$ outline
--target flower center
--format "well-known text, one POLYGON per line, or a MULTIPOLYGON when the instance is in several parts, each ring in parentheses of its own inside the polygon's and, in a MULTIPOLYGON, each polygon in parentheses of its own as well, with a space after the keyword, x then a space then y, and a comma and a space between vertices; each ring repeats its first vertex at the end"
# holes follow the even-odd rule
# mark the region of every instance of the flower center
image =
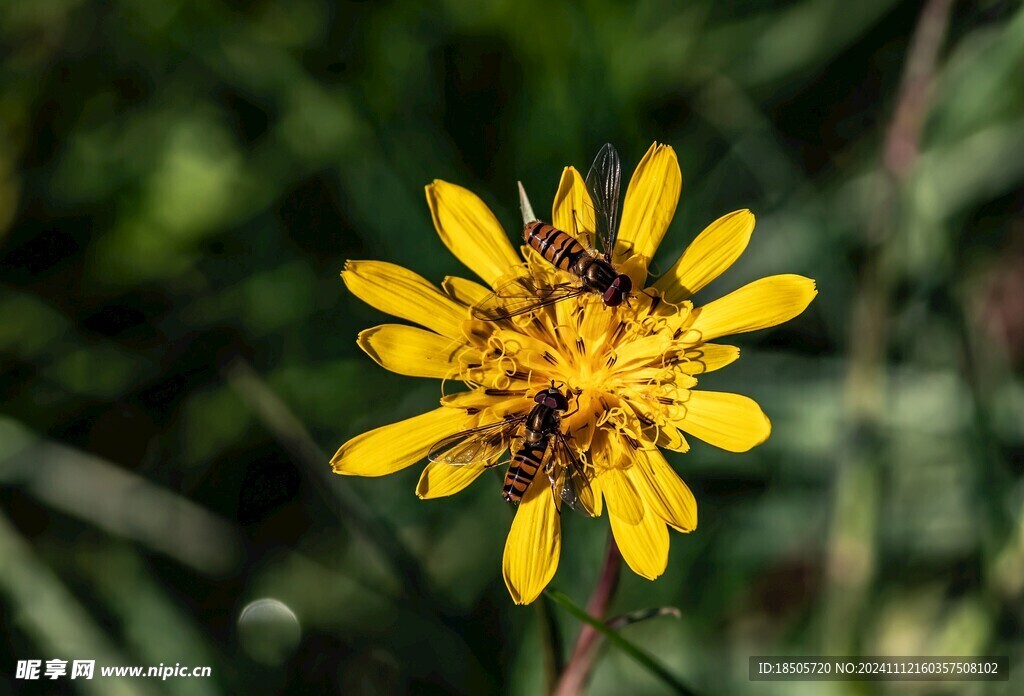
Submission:
MULTIPOLYGON (((467 344, 458 377, 472 387, 481 389, 497 414, 528 413, 537 392, 552 385, 564 392, 570 406, 562 416, 562 427, 583 459, 598 469, 621 466, 626 460, 612 453, 641 441, 656 442, 663 433, 677 433, 675 425, 685 414, 688 390, 696 384, 685 332, 690 314, 690 304, 670 305, 644 292, 612 310, 598 296, 588 293, 500 322, 468 321, 464 326, 467 344)), ((556 276, 545 279, 547 284, 571 282, 571 278, 556 276)), ((542 269, 540 281, 553 274, 542 269)))

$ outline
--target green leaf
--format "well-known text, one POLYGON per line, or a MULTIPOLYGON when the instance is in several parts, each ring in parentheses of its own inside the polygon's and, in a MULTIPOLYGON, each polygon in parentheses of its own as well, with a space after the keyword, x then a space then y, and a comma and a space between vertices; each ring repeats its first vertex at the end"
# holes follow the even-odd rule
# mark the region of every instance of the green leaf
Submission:
POLYGON ((581 621, 589 625, 606 637, 608 641, 649 671, 677 693, 691 696, 695 696, 696 692, 684 684, 651 656, 646 652, 626 639, 603 622, 591 616, 584 610, 573 603, 569 597, 559 591, 550 589, 545 591, 546 595, 559 604, 569 613, 581 621))
POLYGON ((612 630, 618 631, 628 625, 641 622, 650 619, 662 616, 670 616, 676 619, 681 619, 681 613, 678 608, 669 606, 638 610, 614 617, 608 620, 606 624, 612 630))

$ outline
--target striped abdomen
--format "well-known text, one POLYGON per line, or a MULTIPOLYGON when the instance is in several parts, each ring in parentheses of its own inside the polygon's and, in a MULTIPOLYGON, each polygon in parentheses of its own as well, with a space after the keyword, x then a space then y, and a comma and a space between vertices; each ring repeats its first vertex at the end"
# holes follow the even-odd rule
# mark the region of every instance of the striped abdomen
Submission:
POLYGON ((571 236, 565 232, 551 225, 538 221, 534 221, 524 226, 523 237, 525 241, 548 261, 562 270, 572 272, 576 263, 586 252, 583 246, 571 236))
POLYGON ((516 454, 506 474, 503 491, 503 495, 506 500, 513 503, 519 503, 542 465, 542 461, 549 443, 549 437, 545 436, 537 442, 526 441, 516 454))

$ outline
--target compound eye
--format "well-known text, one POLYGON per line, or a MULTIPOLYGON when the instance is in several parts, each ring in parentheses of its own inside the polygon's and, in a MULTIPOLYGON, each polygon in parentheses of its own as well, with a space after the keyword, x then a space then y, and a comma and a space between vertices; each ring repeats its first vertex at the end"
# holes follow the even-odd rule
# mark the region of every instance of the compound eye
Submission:
POLYGON ((603 300, 606 305, 612 307, 620 305, 623 299, 623 293, 619 288, 614 285, 607 289, 603 295, 603 300))
POLYGON ((535 403, 542 404, 540 403, 545 403, 546 396, 544 392, 541 392, 536 395, 534 399, 535 403))

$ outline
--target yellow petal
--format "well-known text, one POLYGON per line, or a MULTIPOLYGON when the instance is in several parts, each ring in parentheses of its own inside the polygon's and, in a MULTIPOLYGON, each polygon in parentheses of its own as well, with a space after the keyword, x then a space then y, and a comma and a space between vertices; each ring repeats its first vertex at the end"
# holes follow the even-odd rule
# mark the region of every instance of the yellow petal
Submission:
POLYGON ((551 580, 557 568, 560 552, 560 520, 545 476, 538 475, 534 480, 520 504, 508 536, 503 557, 503 574, 508 590, 516 604, 529 604, 535 599, 551 580))
MULTIPOLYGON (((520 246, 520 251, 524 259, 526 271, 535 277, 543 278, 545 274, 551 273, 553 266, 540 254, 536 250, 525 244, 520 246)), ((518 273, 513 269, 506 278, 512 280, 518 273)), ((499 286, 507 279, 503 278, 499 280, 499 286)))
POLYGON ((363 301, 381 311, 406 320, 417 323, 450 338, 460 338, 462 322, 470 317, 468 309, 445 295, 433 285, 420 276, 395 264, 373 261, 348 261, 341 275, 348 289, 363 301))
POLYGON ((755 281, 692 312, 695 318, 690 328, 682 337, 684 341, 693 342, 707 341, 721 336, 766 328, 785 322, 800 314, 818 294, 813 280, 801 276, 788 274, 772 276, 755 281))
POLYGON ((493 287, 498 279, 513 267, 522 263, 496 217, 481 199, 465 188, 438 180, 426 187, 426 195, 436 229, 443 242, 460 261, 493 287))
POLYGON ((721 217, 710 225, 693 241, 669 270, 654 284, 654 288, 662 292, 668 302, 677 303, 687 299, 712 281, 733 264, 746 248, 755 224, 754 215, 747 210, 740 210, 721 217))
POLYGON ((663 333, 659 333, 633 340, 618 347, 615 353, 615 369, 624 370, 637 369, 653 363, 663 363, 663 357, 673 343, 671 335, 663 333))
POLYGON ((598 517, 602 515, 603 511, 603 489, 600 477, 596 477, 590 480, 590 483, 594 499, 593 516, 598 517))
POLYGON ((431 499, 451 495, 462 490, 470 484, 487 469, 483 467, 463 466, 455 466, 443 463, 432 462, 427 465, 422 473, 417 486, 417 496, 423 499, 431 499))
POLYGON ((393 372, 414 377, 450 378, 459 372, 458 356, 467 349, 463 343, 426 330, 403 325, 387 324, 362 331, 358 337, 357 344, 381 366, 393 372))
POLYGON ((656 443, 658 447, 682 453, 688 452, 690 448, 688 443, 678 428, 672 425, 666 425, 659 428, 658 433, 658 438, 656 443))
POLYGON ((447 276, 442 283, 442 287, 447 294, 458 302, 471 307, 476 305, 490 294, 490 290, 484 286, 473 281, 453 276, 447 276))
POLYGON ((440 399, 442 405, 466 410, 477 415, 481 425, 499 421, 509 415, 515 416, 528 414, 535 404, 532 397, 526 392, 503 395, 494 395, 488 394, 486 389, 478 388, 470 391, 446 395, 440 399))
POLYGON ((615 266, 618 272, 628 275, 633 284, 633 288, 637 289, 645 287, 647 283, 648 267, 651 259, 645 256, 634 255, 630 255, 615 266))
POLYGON ((643 483, 638 485, 649 508, 653 510, 675 529, 685 532, 693 531, 697 525, 697 504, 692 492, 669 465, 658 449, 639 450, 635 468, 642 478, 643 483))
POLYGON ((601 473, 599 478, 601 479, 609 511, 609 515, 630 524, 638 524, 644 515, 644 503, 640 494, 626 470, 611 469, 601 473))
POLYGON ((555 374, 563 372, 566 368, 565 363, 566 359, 562 352, 552 347, 542 340, 518 331, 506 329, 499 329, 492 334, 492 341, 499 345, 506 355, 517 362, 520 369, 532 370, 542 374, 555 374))
POLYGON ((739 348, 727 345, 707 343, 703 343, 685 351, 678 366, 686 375, 699 375, 719 369, 730 364, 739 358, 740 354, 739 348))
MULTIPOLYGON (((624 560, 634 572, 652 581, 663 573, 667 565, 669 546, 669 537, 666 523, 661 517, 649 509, 640 520, 632 523, 613 513, 621 503, 620 496, 623 489, 617 482, 611 485, 605 480, 604 493, 610 512, 609 518, 613 535, 624 560)), ((640 474, 626 474, 624 478, 628 476, 640 474)))
POLYGON ((755 401, 742 395, 700 390, 690 391, 689 399, 685 402, 686 412, 682 420, 674 421, 674 425, 710 444, 732 452, 744 452, 765 441, 771 433, 771 423, 755 401))
POLYGON ((375 429, 354 437, 339 448, 331 461, 334 471, 339 474, 376 477, 389 474, 404 468, 424 458, 430 447, 438 440, 474 425, 477 419, 460 409, 441 407, 424 414, 375 429))
POLYGON ((552 225, 588 243, 592 248, 594 243, 593 238, 595 228, 593 204, 583 178, 574 167, 566 167, 563 172, 553 206, 552 225))
POLYGON ((497 414, 497 418, 501 418, 507 413, 522 413, 529 412, 535 404, 531 396, 526 391, 503 395, 488 394, 486 389, 479 388, 463 392, 448 394, 440 399, 442 405, 456 408, 472 410, 476 413, 489 410, 497 414))
POLYGON ((654 143, 638 165, 629 184, 624 202, 615 256, 616 262, 620 263, 630 256, 636 257, 644 270, 648 266, 671 221, 677 206, 681 189, 681 174, 675 152, 671 147, 654 143))

